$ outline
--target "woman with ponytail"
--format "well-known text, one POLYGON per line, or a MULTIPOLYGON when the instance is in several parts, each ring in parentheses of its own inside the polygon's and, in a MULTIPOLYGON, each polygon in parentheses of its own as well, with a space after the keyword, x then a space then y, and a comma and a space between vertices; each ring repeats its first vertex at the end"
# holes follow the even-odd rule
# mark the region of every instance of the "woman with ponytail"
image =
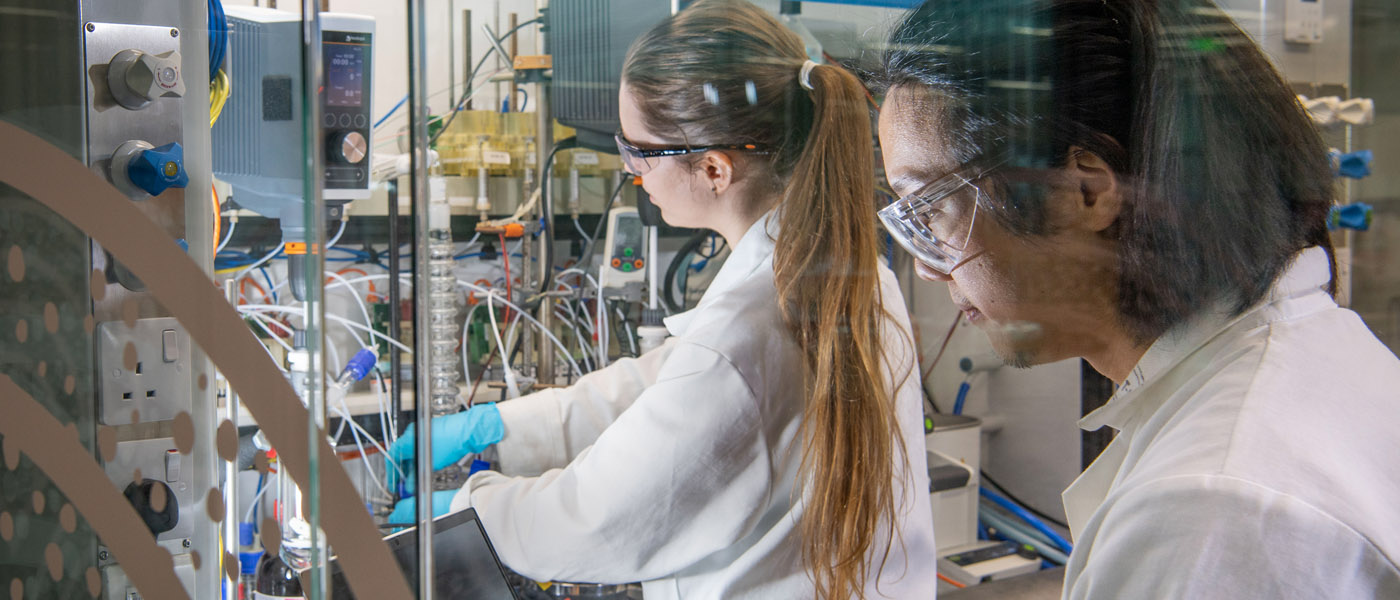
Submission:
POLYGON ((935 592, 935 551, 923 439, 921 398, 907 313, 893 274, 879 263, 870 115, 862 84, 843 68, 808 62, 801 39, 763 11, 742 0, 700 0, 636 40, 625 63, 620 100, 619 151, 672 226, 714 229, 734 250, 695 309, 665 320, 672 337, 662 347, 588 375, 568 389, 546 391, 500 404, 498 417, 474 408, 470 436, 435 423, 433 436, 476 451, 492 443, 501 472, 478 472, 451 500, 452 510, 474 507, 505 565, 536 580, 611 583, 642 581, 646 598, 932 598, 935 592))

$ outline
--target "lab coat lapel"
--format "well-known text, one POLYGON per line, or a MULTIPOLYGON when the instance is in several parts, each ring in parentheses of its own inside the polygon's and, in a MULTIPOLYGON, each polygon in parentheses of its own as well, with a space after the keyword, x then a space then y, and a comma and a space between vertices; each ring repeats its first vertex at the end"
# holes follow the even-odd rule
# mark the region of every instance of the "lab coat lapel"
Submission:
POLYGON ((1260 304, 1240 315, 1231 318, 1223 307, 1207 311, 1194 321, 1159 338, 1148 350, 1107 404, 1081 419, 1080 428, 1092 431, 1108 425, 1118 431, 1118 435, 1103 452, 1062 495, 1072 536, 1077 538, 1120 477, 1142 424, 1167 403, 1177 391, 1176 387, 1161 384, 1182 366, 1197 369, 1204 367, 1191 359, 1208 344, 1222 336, 1229 336, 1263 325, 1273 318, 1283 318, 1329 305, 1332 300, 1324 295, 1299 302, 1293 300, 1316 294, 1327 281, 1329 273, 1326 253, 1318 247, 1301 252, 1260 304))

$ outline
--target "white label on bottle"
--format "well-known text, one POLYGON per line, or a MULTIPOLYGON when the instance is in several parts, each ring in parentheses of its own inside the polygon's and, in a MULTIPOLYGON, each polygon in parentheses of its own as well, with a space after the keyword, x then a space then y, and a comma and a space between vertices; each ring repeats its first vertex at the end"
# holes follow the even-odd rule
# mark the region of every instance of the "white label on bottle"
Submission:
POLYGON ((487 164, 508 165, 511 163, 511 158, 509 152, 490 150, 483 151, 483 162, 487 164))
POLYGON ((597 154, 592 152, 576 152, 573 157, 575 165, 582 165, 595 166, 599 164, 599 158, 597 154))
POLYGON ((252 596, 252 600, 305 600, 299 596, 274 596, 257 592, 253 592, 252 596))

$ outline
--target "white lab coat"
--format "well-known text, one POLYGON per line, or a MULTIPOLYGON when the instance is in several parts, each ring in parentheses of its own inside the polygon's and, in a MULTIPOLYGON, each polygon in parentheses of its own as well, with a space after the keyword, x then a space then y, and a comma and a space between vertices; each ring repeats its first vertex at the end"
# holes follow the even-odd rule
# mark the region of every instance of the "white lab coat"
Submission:
POLYGON ((1313 248, 1301 253, 1260 304, 1236 318, 1217 311, 1154 342, 1113 400, 1081 421, 1085 430, 1107 425, 1120 431, 1114 441, 1063 495, 1075 545, 1066 571, 1064 599, 1242 599, 1400 598, 1400 407, 1400 361, 1376 339, 1355 313, 1338 307, 1324 289, 1330 275, 1324 250, 1313 248))
MULTIPOLYGON (((621 360, 565 389, 550 390, 499 404, 506 435, 497 447, 501 472, 479 472, 454 497, 453 511, 473 505, 504 564, 535 579, 603 583, 642 582, 647 600, 682 598, 812 598, 814 588, 801 565, 798 523, 803 504, 793 488, 801 453, 800 425, 803 402, 799 351, 784 327, 776 299, 772 267, 773 243, 763 218, 746 232, 696 308, 665 320, 674 338, 638 359, 621 360)), ((936 562, 922 426, 922 405, 906 311, 893 274, 881 266, 880 281, 885 309, 893 315, 884 334, 908 466, 897 470, 896 492, 902 496, 896 539, 879 581, 866 585, 867 597, 934 598, 936 562)))

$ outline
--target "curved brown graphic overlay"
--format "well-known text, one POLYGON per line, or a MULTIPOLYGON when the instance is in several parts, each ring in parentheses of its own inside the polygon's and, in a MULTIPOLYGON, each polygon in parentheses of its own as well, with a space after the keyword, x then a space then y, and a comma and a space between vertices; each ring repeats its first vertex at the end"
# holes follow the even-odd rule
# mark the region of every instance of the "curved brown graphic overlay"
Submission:
MULTIPOLYGON (((143 281, 156 298, 179 321, 230 382, 274 446, 293 480, 304 486, 309 482, 308 412, 246 325, 209 279, 160 228, 143 216, 124 195, 76 160, 48 142, 12 124, 0 122, 0 180, 37 200, 92 237, 143 281)), ((327 539, 334 547, 349 582, 357 597, 411 600, 410 589, 346 473, 332 449, 322 440, 317 446, 320 468, 321 518, 327 539)), ((98 485, 111 487, 105 476, 63 489, 75 503, 98 485)), ((76 462, 48 461, 54 469, 80 468, 76 462)), ((13 427, 28 426, 26 419, 7 419, 13 427)), ((133 570, 157 567, 149 563, 132 562, 133 570)), ((56 482, 62 477, 58 472, 45 469, 56 482)), ((31 458, 47 450, 43 446, 30 452, 31 458)))
MULTIPOLYGON (((126 570, 128 577, 144 596, 154 598, 189 598, 175 573, 171 555, 157 545, 155 539, 116 487, 111 484, 102 468, 92 459, 90 451, 80 443, 77 437, 7 376, 0 375, 0 415, 0 431, 9 446, 27 455, 76 506, 115 557, 124 562, 141 567, 126 570)), ((12 448, 6 447, 7 456, 12 448)))

